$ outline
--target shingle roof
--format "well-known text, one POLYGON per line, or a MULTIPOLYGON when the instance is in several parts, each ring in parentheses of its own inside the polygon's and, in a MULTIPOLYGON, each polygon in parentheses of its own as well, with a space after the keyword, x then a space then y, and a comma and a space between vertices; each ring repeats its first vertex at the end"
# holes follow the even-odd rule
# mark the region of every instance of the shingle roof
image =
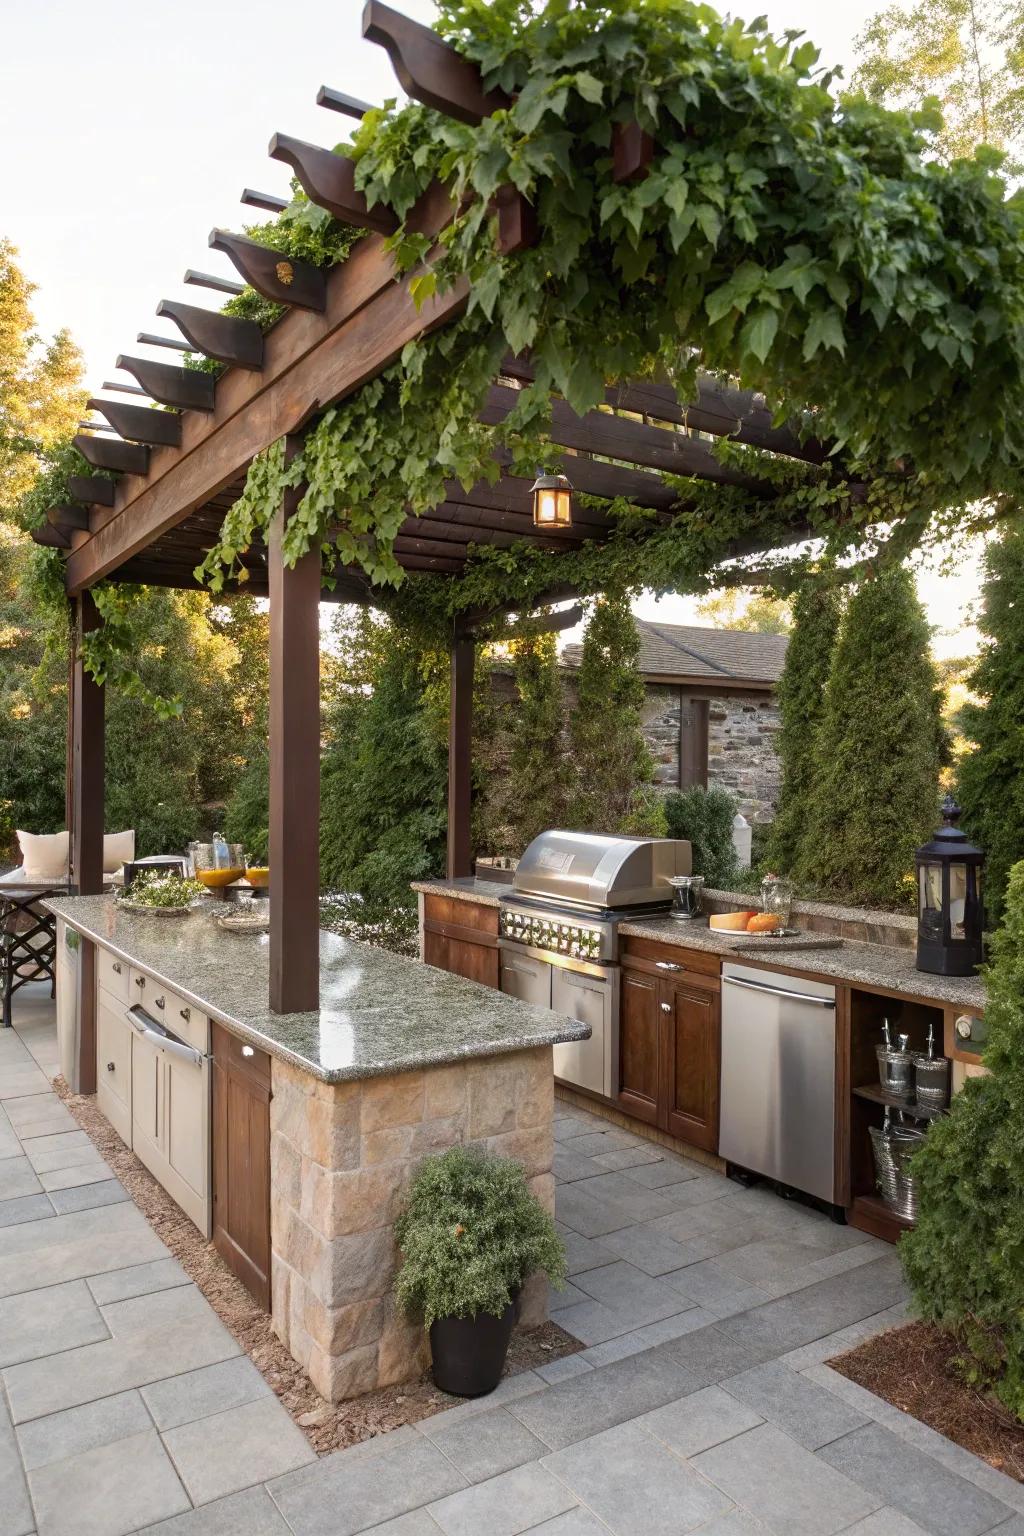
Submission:
MULTIPOLYGON (((640 669, 646 678, 681 677, 712 681, 716 679, 770 684, 777 682, 782 670, 788 644, 788 636, 656 623, 638 620, 637 625, 641 640, 640 669)), ((561 659, 564 665, 576 668, 579 664, 581 648, 578 644, 565 647, 561 659)))

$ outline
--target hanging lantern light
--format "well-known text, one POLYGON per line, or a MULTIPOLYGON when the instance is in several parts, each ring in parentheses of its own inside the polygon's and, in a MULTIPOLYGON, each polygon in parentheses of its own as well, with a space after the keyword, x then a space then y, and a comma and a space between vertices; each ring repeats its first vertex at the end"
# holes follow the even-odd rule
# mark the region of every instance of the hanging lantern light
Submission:
POLYGON ((984 853, 970 843, 957 824, 962 812, 948 794, 942 808, 944 824, 930 841, 915 854, 919 908, 916 969, 940 975, 969 976, 983 960, 983 917, 982 886, 984 853))
POLYGON ((532 487, 532 509, 534 525, 541 528, 559 527, 567 528, 572 526, 572 486, 567 477, 561 474, 551 474, 539 473, 532 487))

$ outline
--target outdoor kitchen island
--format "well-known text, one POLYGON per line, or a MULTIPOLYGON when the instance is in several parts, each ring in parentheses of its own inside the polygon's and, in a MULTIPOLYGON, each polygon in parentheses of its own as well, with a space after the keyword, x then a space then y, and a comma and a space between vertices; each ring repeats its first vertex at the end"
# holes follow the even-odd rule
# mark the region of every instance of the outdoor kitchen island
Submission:
MULTIPOLYGON (((83 1092, 95 1080, 98 1106, 271 1314, 275 1330, 324 1396, 336 1402, 416 1375, 425 1364, 425 1333, 395 1312, 391 1289, 398 1257, 391 1228, 410 1175, 423 1156, 462 1141, 480 1144, 524 1162, 534 1193, 552 1209, 553 1045, 586 1037, 588 1026, 391 953, 320 932, 320 1011, 277 1015, 268 1008, 268 939, 222 933, 211 918, 210 903, 181 918, 124 912, 110 896, 54 898, 49 908, 80 937, 80 1052, 83 1092)), ((523 1289, 521 1321, 532 1325, 546 1316, 546 1283, 523 1289)))

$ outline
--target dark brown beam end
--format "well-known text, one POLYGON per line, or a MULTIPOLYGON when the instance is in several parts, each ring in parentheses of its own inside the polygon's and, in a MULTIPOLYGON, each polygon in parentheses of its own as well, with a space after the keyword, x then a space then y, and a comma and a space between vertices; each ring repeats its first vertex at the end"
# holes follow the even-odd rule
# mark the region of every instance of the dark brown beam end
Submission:
POLYGON ((114 482, 104 477, 73 476, 68 476, 68 487, 71 495, 78 501, 90 505, 113 506, 115 498, 115 487, 114 482))
POLYGON ((535 207, 513 185, 505 185, 499 189, 495 197, 495 205, 497 217, 497 247, 500 255, 513 255, 536 245, 539 237, 539 224, 535 207))
POLYGON ((233 296, 241 294, 244 290, 244 285, 234 280, 223 278, 217 275, 204 273, 190 268, 185 271, 183 281, 186 285, 203 287, 233 296))
POLYGON ((344 223, 373 230, 384 235, 391 235, 397 230, 400 220, 388 209, 379 205, 371 209, 362 193, 355 188, 355 163, 346 157, 288 135, 277 133, 271 139, 268 151, 271 158, 289 164, 309 198, 344 223))
POLYGON ((216 380, 210 373, 201 370, 180 368, 171 365, 125 355, 118 355, 116 366, 132 374, 143 387, 143 392, 162 404, 180 409, 194 409, 206 412, 213 411, 215 403, 216 380))
POLYGON ((317 93, 316 104, 360 121, 373 108, 371 104, 322 84, 317 93))
POLYGON ((509 106, 509 98, 500 90, 485 92, 478 66, 446 44, 436 33, 377 0, 367 0, 362 23, 363 36, 386 49, 400 85, 411 97, 457 120, 476 125, 492 113, 509 106))
POLYGON ((612 155, 613 159, 612 178, 616 183, 626 183, 644 180, 647 176, 654 156, 655 144, 653 138, 634 121, 614 124, 612 135, 612 155))
POLYGON ((143 445, 99 434, 79 433, 73 440, 73 445, 94 468, 144 476, 148 473, 149 449, 143 445))
POLYGON ((289 199, 272 194, 264 193, 248 188, 244 188, 240 200, 243 205, 274 213, 279 213, 289 206, 289 199))
POLYGON ((67 550, 71 547, 70 534, 63 529, 46 522, 31 531, 31 538, 39 546, 67 550))
POLYGON ((47 509, 46 516, 49 523, 54 527, 68 533, 75 531, 89 531, 90 522, 88 510, 84 507, 69 505, 59 505, 47 509))
POLYGON ((322 313, 326 305, 326 283, 324 273, 312 264, 256 243, 243 236, 215 228, 209 235, 210 247, 227 255, 249 285, 268 299, 288 306, 307 309, 322 313))
POLYGON ((88 401, 89 408, 103 413, 116 431, 123 437, 129 440, 154 446, 168 446, 179 447, 181 443, 181 420, 179 415, 173 412, 93 398, 88 401))
POLYGON ((255 321, 232 317, 177 301, 161 300, 157 307, 157 314, 171 318, 181 329, 192 349, 220 362, 251 370, 259 370, 263 365, 264 344, 261 329, 255 321))

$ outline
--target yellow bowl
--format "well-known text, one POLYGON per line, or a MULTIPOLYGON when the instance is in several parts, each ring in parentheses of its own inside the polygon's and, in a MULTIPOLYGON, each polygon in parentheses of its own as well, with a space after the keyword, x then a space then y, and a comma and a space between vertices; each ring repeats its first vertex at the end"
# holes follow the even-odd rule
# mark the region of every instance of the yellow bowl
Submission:
POLYGON ((257 889, 265 889, 269 884, 269 878, 270 872, 268 867, 251 867, 246 870, 246 875, 250 885, 257 889))
POLYGON ((210 889, 222 889, 240 879, 246 873, 243 867, 229 867, 227 868, 196 870, 196 878, 205 886, 210 889))

